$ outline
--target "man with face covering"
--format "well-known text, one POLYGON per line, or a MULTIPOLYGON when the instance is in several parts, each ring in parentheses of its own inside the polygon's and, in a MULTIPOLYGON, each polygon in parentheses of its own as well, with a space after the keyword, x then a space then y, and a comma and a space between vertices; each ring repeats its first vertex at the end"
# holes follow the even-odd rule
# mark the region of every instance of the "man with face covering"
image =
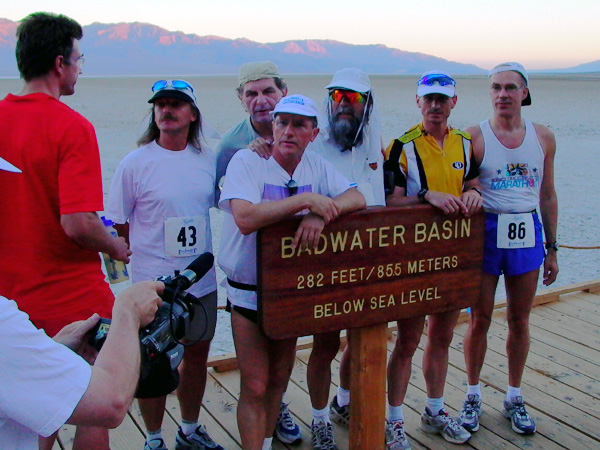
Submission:
MULTIPOLYGON (((333 164, 335 168, 356 185, 365 198, 367 206, 385 206, 383 178, 383 164, 382 141, 370 78, 367 74, 357 68, 345 68, 335 73, 330 83, 325 87, 328 92, 324 108, 326 116, 321 121, 327 124, 308 149, 315 151, 333 164)), ((340 385, 330 407, 328 399, 331 376, 331 363, 340 348, 340 331, 336 331, 314 335, 314 343, 307 370, 307 379, 311 400, 313 416, 312 435, 314 449, 333 450, 337 449, 334 438, 331 420, 347 426, 349 414, 349 388, 350 378, 348 349, 344 352, 340 368, 340 385)))

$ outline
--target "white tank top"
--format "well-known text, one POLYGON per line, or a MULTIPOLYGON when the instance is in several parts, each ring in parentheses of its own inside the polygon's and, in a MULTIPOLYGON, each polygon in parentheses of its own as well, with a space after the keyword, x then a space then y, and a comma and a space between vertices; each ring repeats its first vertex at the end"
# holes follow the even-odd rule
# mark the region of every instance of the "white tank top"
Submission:
POLYGON ((483 193, 483 205, 486 212, 501 213, 520 213, 534 210, 539 206, 540 188, 543 178, 544 153, 531 120, 525 119, 525 136, 521 145, 513 150, 504 146, 495 135, 487 119, 479 124, 484 140, 484 154, 480 169, 480 181, 483 193))

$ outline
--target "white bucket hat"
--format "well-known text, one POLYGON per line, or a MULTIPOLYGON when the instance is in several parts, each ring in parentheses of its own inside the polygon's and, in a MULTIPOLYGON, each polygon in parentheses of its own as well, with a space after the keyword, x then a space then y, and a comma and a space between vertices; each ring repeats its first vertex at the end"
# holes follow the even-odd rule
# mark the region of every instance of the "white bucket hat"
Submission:
POLYGON ((329 89, 333 89, 338 88, 350 90, 361 93, 371 92, 372 86, 369 75, 357 68, 346 68, 338 71, 334 74, 330 83, 324 88, 329 89))

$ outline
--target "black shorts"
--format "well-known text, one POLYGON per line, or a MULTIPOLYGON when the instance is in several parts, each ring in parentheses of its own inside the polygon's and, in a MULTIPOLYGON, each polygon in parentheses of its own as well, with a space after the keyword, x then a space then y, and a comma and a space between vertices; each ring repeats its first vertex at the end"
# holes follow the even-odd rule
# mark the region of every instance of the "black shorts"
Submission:
POLYGON ((234 310, 247 319, 251 321, 256 324, 258 324, 258 311, 234 305, 227 299, 226 311, 230 312, 234 310))

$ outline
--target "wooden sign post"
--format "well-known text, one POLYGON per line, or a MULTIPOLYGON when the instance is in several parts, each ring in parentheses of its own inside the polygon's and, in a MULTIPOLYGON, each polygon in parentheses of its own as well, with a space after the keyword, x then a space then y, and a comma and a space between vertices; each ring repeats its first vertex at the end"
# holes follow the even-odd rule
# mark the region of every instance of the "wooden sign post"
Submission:
POLYGON ((386 352, 386 324, 390 321, 450 310, 461 309, 472 305, 478 300, 483 250, 484 215, 480 214, 470 218, 445 216, 431 206, 421 205, 415 207, 373 208, 345 216, 328 225, 322 233, 317 247, 311 250, 296 248, 291 244, 300 219, 280 222, 259 231, 257 244, 258 260, 258 308, 260 324, 265 334, 274 339, 311 335, 329 331, 348 329, 352 356, 351 411, 350 441, 351 449, 378 449, 384 446, 386 352))

